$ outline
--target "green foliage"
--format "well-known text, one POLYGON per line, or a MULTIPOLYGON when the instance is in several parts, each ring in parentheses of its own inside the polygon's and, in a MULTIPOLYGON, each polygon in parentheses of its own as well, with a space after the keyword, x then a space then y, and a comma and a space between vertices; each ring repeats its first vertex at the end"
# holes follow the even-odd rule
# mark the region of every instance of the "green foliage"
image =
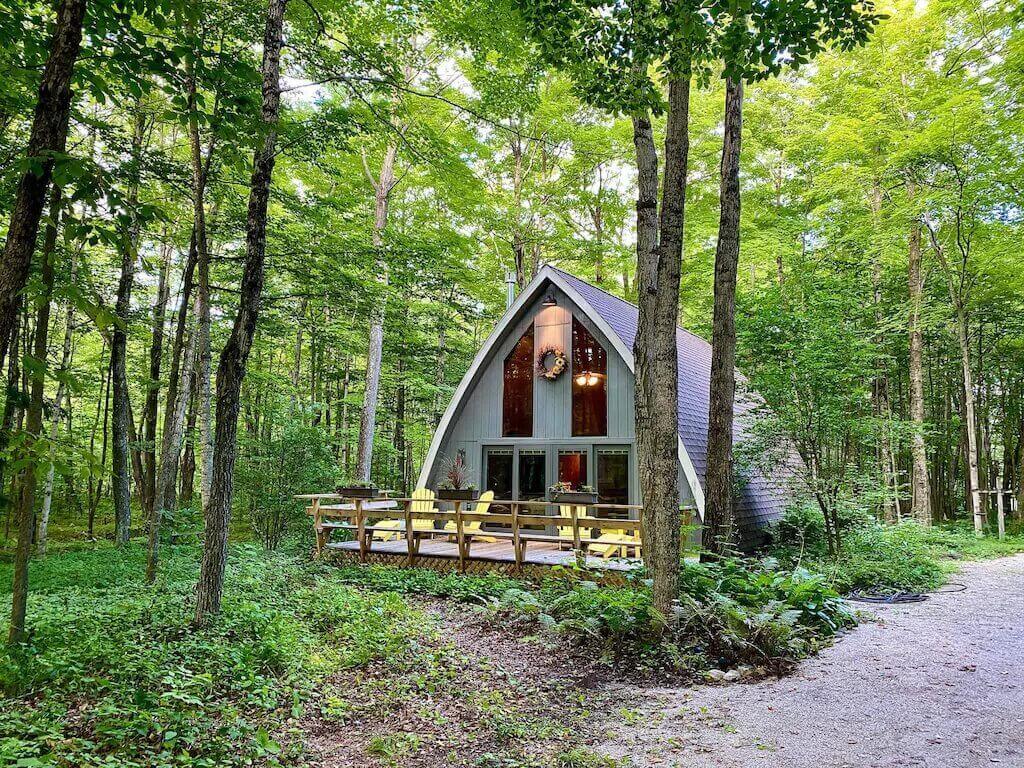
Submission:
POLYGON ((729 560, 710 565, 685 563, 681 568, 680 610, 672 629, 666 633, 666 619, 653 609, 649 587, 641 580, 624 587, 603 586, 569 570, 545 580, 538 586, 496 576, 442 575, 429 570, 351 567, 338 569, 339 581, 385 590, 447 597, 482 605, 510 626, 535 627, 551 637, 600 651, 621 672, 629 670, 691 673, 716 665, 729 666, 743 662, 780 667, 812 652, 836 632, 854 623, 850 610, 822 577, 799 568, 789 571, 777 568, 777 563, 729 560))
POLYGON ((269 549, 276 549, 291 524, 296 524, 305 532, 308 528, 303 502, 295 500, 294 495, 316 489, 334 488, 340 476, 336 458, 332 452, 328 434, 307 422, 306 414, 294 410, 274 409, 268 407, 264 417, 284 422, 268 436, 255 437, 244 433, 239 437, 239 457, 236 469, 236 487, 239 506, 246 511, 249 523, 261 542, 269 549))
POLYGON ((169 548, 161 583, 156 589, 141 585, 141 552, 133 547, 123 556, 108 549, 51 557, 37 570, 30 600, 30 645, 0 653, 0 684, 9 696, 0 700, 0 764, 33 758, 65 765, 249 765, 255 760, 290 761, 296 750, 279 735, 281 721, 299 714, 312 684, 332 671, 360 665, 401 651, 422 632, 422 619, 395 594, 364 594, 322 577, 326 572, 248 545, 232 548, 223 612, 209 628, 193 630, 191 598, 197 553, 183 548, 169 548))
POLYGON ((934 589, 942 585, 954 569, 957 560, 996 557, 1024 551, 1024 534, 1011 528, 1005 541, 990 537, 977 538, 969 524, 940 525, 926 528, 910 521, 896 525, 864 524, 852 526, 844 536, 842 548, 836 557, 829 556, 820 533, 820 516, 791 513, 777 526, 777 541, 772 553, 783 563, 800 565, 823 575, 828 584, 841 593, 857 590, 882 594, 899 591, 920 592, 934 589))

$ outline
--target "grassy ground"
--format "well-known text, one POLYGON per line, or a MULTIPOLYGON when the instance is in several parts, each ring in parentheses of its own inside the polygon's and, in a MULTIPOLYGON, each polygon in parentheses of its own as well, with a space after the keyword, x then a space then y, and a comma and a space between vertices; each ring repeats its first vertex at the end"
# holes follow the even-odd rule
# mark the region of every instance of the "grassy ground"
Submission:
MULTIPOLYGON (((525 641, 514 655, 502 644, 467 646, 462 628, 473 618, 387 588, 366 589, 347 583, 342 571, 309 563, 307 557, 268 553, 246 544, 232 547, 223 614, 208 630, 189 627, 198 554, 193 546, 168 547, 159 585, 143 585, 144 551, 136 544, 120 554, 107 546, 55 554, 33 563, 29 612, 32 630, 31 647, 0 655, 0 683, 9 695, 0 701, 0 765, 207 766, 319 764, 330 765, 438 764, 555 765, 585 755, 587 695, 580 686, 578 670, 587 668, 564 655, 530 666, 519 658, 549 656, 546 648, 525 641), (509 674, 502 661, 521 674, 509 674)), ((9 585, 9 566, 0 566, 0 584, 9 585)), ((9 608, 0 607, 0 626, 9 608)))
MULTIPOLYGON (((77 542, 32 561, 29 607, 31 644, 0 654, 0 765, 123 766, 359 765, 540 767, 607 766, 586 747, 596 736, 592 708, 603 707, 600 681, 613 675, 696 678, 708 669, 746 663, 776 670, 817 649, 850 615, 819 577, 803 572, 777 572, 735 561, 712 566, 686 565, 676 629, 665 633, 643 580, 624 588, 599 587, 584 574, 568 572, 538 586, 498 577, 441 576, 430 571, 328 566, 311 562, 304 548, 293 554, 268 552, 247 543, 232 545, 222 615, 207 629, 190 627, 199 552, 195 544, 165 547, 160 579, 154 587, 143 583, 145 552, 140 541, 119 552, 109 545, 77 542)), ((9 590, 10 565, 0 562, 0 590, 9 590)), ((0 628, 6 623, 9 601, 0 601, 0 628)))

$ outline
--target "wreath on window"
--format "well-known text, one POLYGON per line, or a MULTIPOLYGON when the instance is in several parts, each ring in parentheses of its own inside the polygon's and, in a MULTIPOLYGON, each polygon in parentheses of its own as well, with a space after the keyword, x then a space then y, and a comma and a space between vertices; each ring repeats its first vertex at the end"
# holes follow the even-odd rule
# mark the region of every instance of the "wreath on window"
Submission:
POLYGON ((537 356, 536 366, 538 375, 550 381, 554 381, 565 372, 568 366, 568 362, 563 350, 554 346, 549 346, 542 349, 537 356))

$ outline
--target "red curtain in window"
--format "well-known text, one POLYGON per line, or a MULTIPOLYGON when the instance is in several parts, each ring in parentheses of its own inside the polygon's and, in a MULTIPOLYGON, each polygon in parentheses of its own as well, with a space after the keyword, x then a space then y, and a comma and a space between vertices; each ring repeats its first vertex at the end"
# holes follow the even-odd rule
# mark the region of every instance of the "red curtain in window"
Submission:
POLYGON ((506 437, 531 437, 533 424, 534 340, 534 329, 532 323, 517 343, 504 362, 503 385, 503 425, 502 434, 506 437))
POLYGON ((607 434, 607 357, 605 351, 582 323, 574 317, 572 327, 572 436, 602 436, 607 434))

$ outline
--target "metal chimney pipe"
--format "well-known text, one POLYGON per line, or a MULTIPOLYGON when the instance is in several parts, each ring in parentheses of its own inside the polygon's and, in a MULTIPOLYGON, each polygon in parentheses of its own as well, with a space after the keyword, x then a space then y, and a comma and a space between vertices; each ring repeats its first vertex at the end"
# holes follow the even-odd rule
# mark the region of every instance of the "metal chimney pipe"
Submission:
POLYGON ((506 270, 505 280, 506 288, 506 310, 510 308, 515 299, 515 289, 516 285, 515 274, 510 270, 506 270))

